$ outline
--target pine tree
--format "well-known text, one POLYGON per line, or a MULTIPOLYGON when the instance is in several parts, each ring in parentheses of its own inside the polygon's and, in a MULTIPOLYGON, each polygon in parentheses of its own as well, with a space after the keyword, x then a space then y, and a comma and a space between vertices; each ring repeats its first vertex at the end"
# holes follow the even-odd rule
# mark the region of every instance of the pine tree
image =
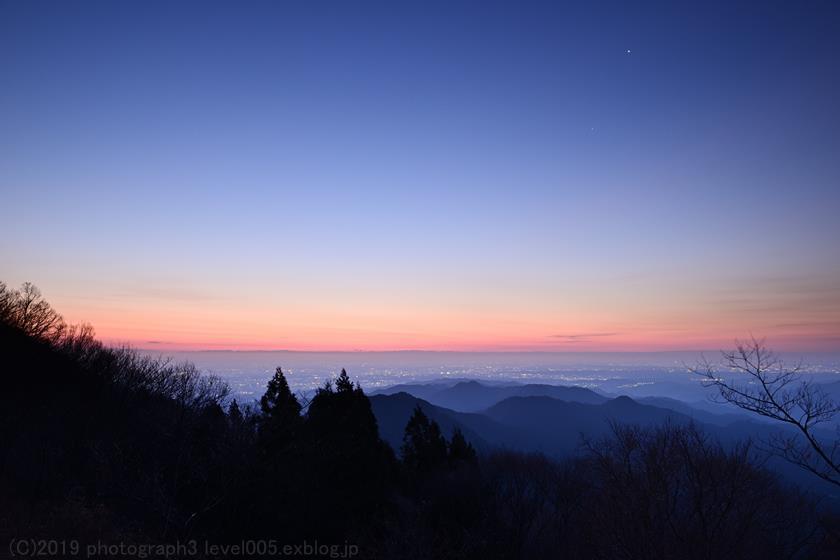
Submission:
POLYGON ((301 407, 289 388, 287 381, 279 366, 267 386, 267 390, 260 400, 260 407, 262 415, 260 419, 260 434, 265 442, 273 447, 287 445, 296 435, 302 420, 300 415, 301 407))
POLYGON ((422 472, 428 472, 436 469, 445 464, 447 459, 447 451, 446 442, 437 423, 429 420, 418 404, 406 426, 401 451, 404 463, 411 469, 422 472))
POLYGON ((336 391, 339 393, 346 393, 350 392, 354 390, 354 386, 347 373, 343 367, 341 372, 335 383, 336 387, 336 391))
POLYGON ((319 534, 338 538, 347 528, 348 520, 364 519, 382 503, 392 471, 393 454, 390 448, 379 436, 377 422, 369 400, 362 390, 351 381, 343 369, 334 383, 327 383, 317 391, 308 406, 305 421, 305 439, 303 453, 308 471, 306 476, 315 482, 307 493, 312 519, 319 523, 319 534))
POLYGON ((475 464, 477 460, 476 452, 472 445, 464 438, 463 434, 459 428, 455 428, 453 432, 451 440, 449 444, 448 455, 450 466, 454 467, 460 464, 475 464))
POLYGON ((260 405, 263 415, 270 417, 284 418, 295 417, 299 418, 301 409, 300 405, 289 388, 288 383, 280 367, 278 367, 273 377, 268 383, 266 392, 262 397, 260 401, 260 405))

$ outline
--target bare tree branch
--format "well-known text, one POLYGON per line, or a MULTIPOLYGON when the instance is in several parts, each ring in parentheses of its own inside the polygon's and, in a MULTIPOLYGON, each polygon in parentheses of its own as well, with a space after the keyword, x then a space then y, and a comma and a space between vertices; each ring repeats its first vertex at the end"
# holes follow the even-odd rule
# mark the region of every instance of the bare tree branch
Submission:
POLYGON ((788 461, 833 484, 840 486, 840 439, 830 443, 816 434, 815 427, 832 421, 840 411, 840 406, 829 398, 823 390, 802 375, 803 366, 801 362, 791 367, 786 366, 783 361, 766 347, 763 340, 752 338, 746 342, 737 342, 734 350, 722 352, 723 366, 713 364, 706 360, 689 370, 705 379, 705 386, 714 386, 718 391, 721 399, 742 409, 793 426, 798 432, 794 435, 775 435, 766 442, 770 451, 788 461))

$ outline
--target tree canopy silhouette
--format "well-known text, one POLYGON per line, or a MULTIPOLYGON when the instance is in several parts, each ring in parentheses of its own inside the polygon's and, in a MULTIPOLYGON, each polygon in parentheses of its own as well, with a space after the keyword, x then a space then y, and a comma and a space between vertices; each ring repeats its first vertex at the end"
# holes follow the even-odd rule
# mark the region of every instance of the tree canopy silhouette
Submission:
POLYGON ((302 423, 301 415, 301 406, 291 391, 282 369, 277 367, 274 375, 268 382, 266 391, 260 400, 260 435, 265 445, 274 446, 276 451, 292 442, 299 430, 302 423))
POLYGON ((8 325, 18 328, 30 336, 43 340, 56 341, 63 335, 67 327, 61 315, 51 307, 49 303, 44 299, 39 289, 31 283, 25 281, 19 290, 9 289, 4 282, 0 282, 0 319, 8 325))
POLYGON ((406 426, 401 452, 403 461, 410 469, 422 473, 429 473, 447 464, 447 442, 441 433, 439 425, 434 421, 430 421, 419 405, 415 409, 406 426))
POLYGON ((448 447, 448 456, 449 462, 452 467, 462 464, 471 465, 477 463, 477 455, 475 450, 471 444, 467 441, 460 429, 456 427, 453 432, 448 447))

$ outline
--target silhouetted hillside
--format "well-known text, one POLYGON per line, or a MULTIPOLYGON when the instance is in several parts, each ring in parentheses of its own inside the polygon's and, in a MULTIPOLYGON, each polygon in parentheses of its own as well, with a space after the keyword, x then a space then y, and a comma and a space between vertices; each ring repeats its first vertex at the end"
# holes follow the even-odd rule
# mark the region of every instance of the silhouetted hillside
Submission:
POLYGON ((538 450, 554 456, 561 456, 570 454, 580 445, 582 437, 597 439, 610 431, 610 422, 623 422, 645 426, 657 425, 667 422, 687 424, 690 419, 672 411, 639 404, 627 397, 621 397, 596 405, 562 401, 548 397, 514 397, 505 400, 488 409, 484 414, 500 423, 519 428, 527 434, 523 441, 529 450, 538 450))
POLYGON ((484 410, 505 399, 518 396, 545 396, 567 401, 595 404, 603 403, 607 398, 589 389, 573 386, 561 386, 544 384, 506 385, 489 385, 473 380, 464 380, 442 388, 440 384, 422 384, 400 385, 378 391, 379 394, 393 394, 397 392, 405 392, 439 406, 461 412, 476 412, 484 410))
MULTIPOLYGON (((547 397, 511 397, 479 413, 464 413, 438 406, 404 393, 391 395, 373 395, 370 400, 384 439, 395 449, 399 448, 403 428, 413 409, 419 405, 429 417, 438 422, 444 433, 449 434, 458 427, 481 450, 503 449, 530 452, 539 451, 555 457, 568 456, 577 450, 583 438, 596 439, 609 432, 613 422, 650 426, 659 425, 667 422, 683 425, 694 422, 716 432, 716 425, 706 425, 686 415, 664 408, 641 404, 627 397, 606 400, 600 404, 587 404, 565 401, 547 397)), ((730 431, 722 431, 728 444, 756 435, 767 426, 740 420, 730 431)))
POLYGON ((639 405, 626 398, 631 404, 626 411, 620 405, 606 406, 567 402, 547 397, 512 397, 481 413, 465 413, 436 406, 405 393, 392 395, 375 395, 370 398, 383 438, 398 450, 402 435, 402 429, 416 406, 420 406, 429 417, 438 422, 443 432, 449 434, 458 427, 481 450, 503 449, 530 452, 540 451, 556 457, 570 455, 579 446, 582 435, 592 438, 602 436, 610 430, 610 420, 620 419, 621 414, 646 419, 643 423, 649 425, 670 417, 670 411, 639 405))
POLYGON ((402 444, 404 429, 415 408, 419 406, 430 419, 438 423, 444 435, 450 438, 455 429, 460 429, 468 440, 479 450, 489 451, 498 446, 505 438, 505 433, 508 429, 481 415, 472 415, 438 407, 404 392, 391 395, 376 395, 369 397, 373 411, 376 416, 382 438, 397 451, 402 444), (490 437, 489 442, 481 433, 490 437))
POLYGON ((557 386, 541 384, 530 384, 518 386, 488 386, 475 381, 459 383, 450 388, 441 391, 429 397, 430 401, 440 406, 466 412, 474 412, 486 409, 508 398, 515 397, 545 396, 560 400, 593 404, 605 402, 606 398, 586 388, 570 386, 557 386))

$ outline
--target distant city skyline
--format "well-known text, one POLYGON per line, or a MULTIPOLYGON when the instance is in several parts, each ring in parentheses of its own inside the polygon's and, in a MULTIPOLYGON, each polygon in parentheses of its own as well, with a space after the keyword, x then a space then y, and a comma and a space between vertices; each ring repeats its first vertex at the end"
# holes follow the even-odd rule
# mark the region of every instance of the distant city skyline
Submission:
POLYGON ((782 352, 840 351, 840 7, 835 3, 553 3, 135 2, 4 2, 0 8, 0 279, 13 287, 31 280, 70 322, 90 322, 104 341, 165 350, 210 349, 540 351, 636 351, 713 350, 754 334, 782 352))

